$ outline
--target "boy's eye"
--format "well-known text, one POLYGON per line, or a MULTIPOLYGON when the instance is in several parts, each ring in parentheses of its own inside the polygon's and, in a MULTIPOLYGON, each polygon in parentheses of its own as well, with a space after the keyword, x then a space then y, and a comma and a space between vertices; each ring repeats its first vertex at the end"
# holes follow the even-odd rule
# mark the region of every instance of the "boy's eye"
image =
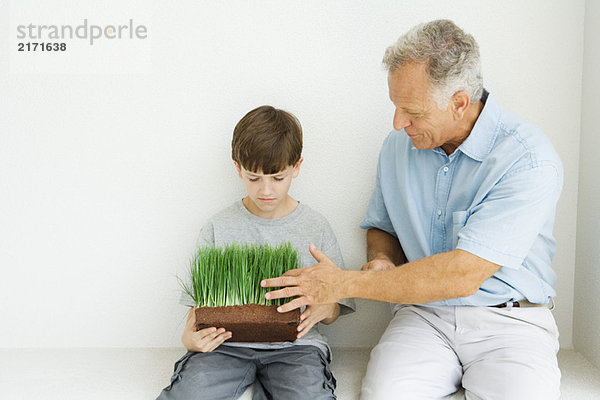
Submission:
POLYGON ((259 178, 248 178, 250 182, 257 182, 259 178))
POLYGON ((274 177, 274 180, 278 182, 281 181, 285 180, 284 179, 283 177, 274 177))

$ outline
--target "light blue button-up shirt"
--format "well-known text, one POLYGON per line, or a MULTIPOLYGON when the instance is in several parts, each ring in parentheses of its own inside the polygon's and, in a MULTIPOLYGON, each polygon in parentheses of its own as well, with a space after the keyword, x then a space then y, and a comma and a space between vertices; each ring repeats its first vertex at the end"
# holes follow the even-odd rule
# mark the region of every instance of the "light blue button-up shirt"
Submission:
POLYGON ((378 228, 397 237, 409 261, 456 249, 462 249, 501 266, 495 274, 484 282, 480 289, 472 296, 436 302, 430 305, 462 305, 485 306, 526 299, 534 303, 546 303, 556 294, 553 287, 556 279, 551 263, 556 247, 553 231, 556 204, 563 184, 563 171, 561 161, 547 137, 536 127, 501 109, 492 96, 484 92, 484 108, 468 138, 449 156, 440 148, 425 150, 415 148, 404 130, 391 132, 383 143, 378 162, 376 183, 361 229, 378 228))

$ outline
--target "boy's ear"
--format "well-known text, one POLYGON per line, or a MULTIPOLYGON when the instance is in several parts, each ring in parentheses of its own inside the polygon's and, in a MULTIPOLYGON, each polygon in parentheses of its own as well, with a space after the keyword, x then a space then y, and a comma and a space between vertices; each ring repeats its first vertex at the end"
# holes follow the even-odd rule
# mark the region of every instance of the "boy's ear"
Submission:
POLYGON ((302 156, 298 161, 294 167, 293 178, 296 178, 299 174, 300 167, 303 161, 303 160, 302 156))
POLYGON ((240 165, 236 162, 238 161, 234 161, 234 164, 237 170, 238 174, 239 177, 242 178, 241 169, 240 165))

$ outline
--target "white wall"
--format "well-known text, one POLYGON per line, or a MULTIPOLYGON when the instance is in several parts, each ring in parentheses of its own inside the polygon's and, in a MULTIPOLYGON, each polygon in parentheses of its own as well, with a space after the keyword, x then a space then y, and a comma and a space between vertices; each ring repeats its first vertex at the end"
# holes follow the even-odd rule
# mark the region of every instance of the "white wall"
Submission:
MULTIPOLYGON (((377 155, 382 141, 391 128, 392 107, 387 97, 386 77, 379 63, 385 48, 412 25, 445 16, 476 36, 482 51, 485 85, 505 108, 541 126, 554 143, 565 165, 565 188, 559 204, 555 231, 559 246, 554 264, 558 274, 556 315, 563 347, 571 347, 581 81, 584 1, 396 1, 222 2, 180 1, 144 2, 143 7, 131 7, 133 3, 62 0, 58 2, 11 2, 9 18, 6 2, 0 3, 1 42, 0 65, 0 263, 3 272, 0 282, 0 347, 67 347, 178 346, 184 311, 177 305, 178 289, 174 274, 183 272, 200 226, 210 215, 244 195, 230 160, 229 147, 232 127, 245 112, 266 102, 297 114, 305 130, 305 164, 290 194, 326 214, 336 232, 348 266, 357 270, 364 261, 364 233, 358 227, 372 189, 377 155), (83 18, 124 21, 133 18, 148 25, 148 40, 126 45, 133 53, 117 52, 117 44, 99 43, 92 47, 73 43, 70 52, 57 55, 20 55, 14 49, 14 25, 26 22, 27 13, 36 13, 38 23, 79 23, 83 18)), ((333 345, 362 346, 375 344, 390 315, 385 304, 361 301, 356 316, 338 321, 330 330, 333 345)))
POLYGON ((582 104, 582 125, 580 147, 579 182, 575 284, 574 319, 573 337, 575 348, 600 368, 600 208, 600 180, 597 172, 600 168, 600 160, 596 154, 600 146, 600 129, 597 122, 598 105, 599 107, 598 94, 600 90, 600 2, 587 0, 586 4, 582 104))

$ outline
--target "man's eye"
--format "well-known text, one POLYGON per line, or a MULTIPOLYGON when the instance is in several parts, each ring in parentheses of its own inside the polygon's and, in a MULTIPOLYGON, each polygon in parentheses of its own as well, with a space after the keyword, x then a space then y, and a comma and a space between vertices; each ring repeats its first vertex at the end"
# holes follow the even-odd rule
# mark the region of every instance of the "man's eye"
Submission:
POLYGON ((274 180, 278 182, 282 181, 285 179, 282 177, 274 177, 274 180))
POLYGON ((416 111, 412 111, 406 110, 406 115, 410 117, 410 118, 417 119, 425 117, 423 112, 416 111))
POLYGON ((258 178, 248 178, 250 182, 257 182, 258 180, 258 178))

